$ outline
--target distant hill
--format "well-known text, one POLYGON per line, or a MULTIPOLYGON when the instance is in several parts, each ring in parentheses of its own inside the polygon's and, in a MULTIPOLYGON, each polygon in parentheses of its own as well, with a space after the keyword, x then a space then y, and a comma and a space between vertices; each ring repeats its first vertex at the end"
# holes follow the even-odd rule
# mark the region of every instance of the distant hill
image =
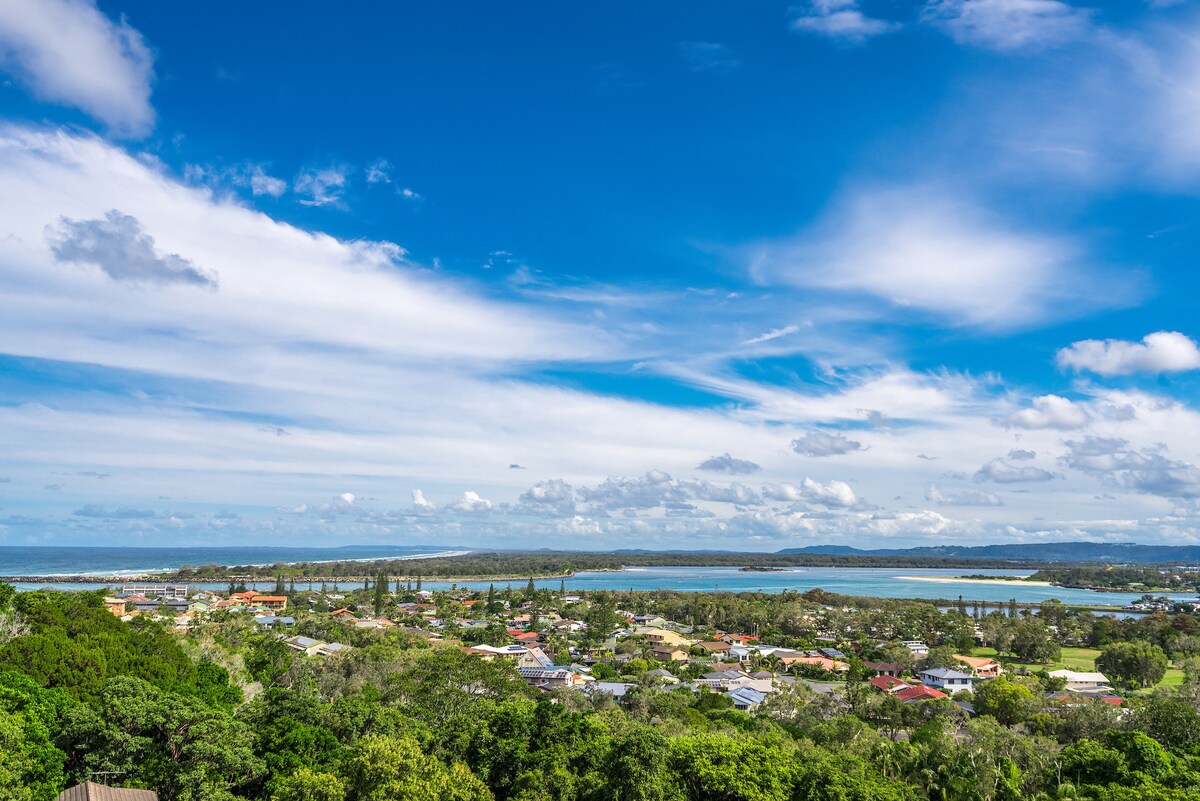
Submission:
POLYGON ((779 550, 779 554, 840 555, 999 559, 1034 562, 1166 563, 1200 563, 1200 546, 1164 546, 1129 543, 1077 542, 1053 543, 1002 544, 978 546, 951 545, 918 547, 903 549, 861 549, 836 545, 822 545, 779 550))

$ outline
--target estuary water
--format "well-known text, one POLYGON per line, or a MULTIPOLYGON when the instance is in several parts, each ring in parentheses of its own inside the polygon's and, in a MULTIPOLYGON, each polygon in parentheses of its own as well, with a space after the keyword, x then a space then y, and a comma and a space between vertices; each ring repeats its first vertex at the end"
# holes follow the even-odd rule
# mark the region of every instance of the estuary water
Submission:
MULTIPOLYGON (((570 578, 534 580, 537 587, 556 590, 564 584, 568 591, 599 590, 669 590, 693 592, 727 591, 780 593, 818 588, 835 593, 871 597, 955 600, 961 595, 966 601, 1036 603, 1054 598, 1071 605, 1123 606, 1141 598, 1141 593, 1112 593, 1045 586, 1016 581, 993 583, 959 579, 966 574, 1000 577, 1027 576, 1030 570, 807 567, 789 568, 771 572, 743 571, 736 567, 641 567, 615 571, 583 571, 570 578)), ((9 554, 16 548, 0 548, 0 575, 46 575, 87 572, 109 576, 142 572, 148 568, 172 569, 184 564, 265 564, 281 561, 312 561, 409 557, 447 552, 431 548, 385 548, 339 548, 101 549, 80 547, 89 561, 70 563, 70 554, 34 554, 40 561, 26 561, 22 569, 9 554), (96 551, 113 551, 98 558, 96 551)), ((492 581, 453 582, 426 580, 421 585, 430 590, 457 587, 485 590, 492 581)), ((103 589, 113 585, 77 583, 51 585, 40 582, 17 584, 17 589, 31 590, 50 585, 62 589, 103 589)), ((526 580, 495 581, 496 588, 524 588, 526 580)), ((226 583, 200 583, 194 588, 225 589, 226 583)), ((273 580, 247 586, 268 591, 276 585, 273 580)), ((1172 594, 1178 600, 1195 600, 1195 594, 1172 594)), ((75 549, 43 548, 33 550, 62 552, 75 549)), ((341 590, 358 586, 353 582, 342 582, 341 590)), ((297 589, 308 588, 307 582, 297 582, 297 589)))

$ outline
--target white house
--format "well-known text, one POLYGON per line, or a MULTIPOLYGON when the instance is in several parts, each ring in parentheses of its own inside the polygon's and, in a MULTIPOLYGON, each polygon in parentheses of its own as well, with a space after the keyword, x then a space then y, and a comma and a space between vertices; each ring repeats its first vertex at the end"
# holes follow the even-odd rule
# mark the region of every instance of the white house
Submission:
POLYGON ((975 679, 969 674, 948 668, 936 668, 924 671, 920 674, 921 680, 924 685, 940 690, 949 694, 963 690, 972 691, 975 679))
POLYGON ((1084 692, 1110 688, 1110 682, 1104 674, 1097 672, 1079 672, 1063 669, 1051 671, 1049 675, 1054 678, 1065 678, 1067 691, 1084 692))

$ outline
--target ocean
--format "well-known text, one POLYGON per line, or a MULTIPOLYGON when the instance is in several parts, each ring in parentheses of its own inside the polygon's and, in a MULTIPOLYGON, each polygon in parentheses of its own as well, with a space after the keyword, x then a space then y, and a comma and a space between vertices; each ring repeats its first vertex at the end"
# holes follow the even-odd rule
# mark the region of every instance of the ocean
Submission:
POLYGON ((0 575, 20 576, 77 575, 115 576, 174 571, 186 565, 263 565, 281 562, 369 560, 379 558, 414 558, 418 556, 447 555, 464 551, 436 546, 372 546, 312 547, 263 546, 243 547, 97 547, 0 546, 0 575))

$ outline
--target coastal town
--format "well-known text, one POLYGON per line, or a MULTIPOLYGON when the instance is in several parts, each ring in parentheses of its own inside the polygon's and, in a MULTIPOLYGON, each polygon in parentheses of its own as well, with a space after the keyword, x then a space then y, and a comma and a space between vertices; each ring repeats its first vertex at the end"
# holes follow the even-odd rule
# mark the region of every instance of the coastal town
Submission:
MULTIPOLYGON (((124 622, 145 615, 181 634, 202 630, 206 623, 239 621, 278 641, 297 656, 320 658, 344 656, 358 644, 369 644, 371 632, 393 632, 432 648, 452 648, 479 660, 508 663, 528 686, 544 692, 577 690, 590 698, 621 702, 629 693, 646 684, 664 689, 717 694, 734 709, 753 712, 774 694, 799 688, 838 699, 855 683, 906 704, 947 699, 966 715, 976 714, 970 699, 988 682, 1004 676, 1040 677, 1047 705, 1055 707, 1092 699, 1119 707, 1123 698, 1106 675, 1096 670, 1046 669, 1035 663, 1007 667, 996 655, 997 626, 972 623, 966 636, 960 631, 922 639, 864 640, 832 622, 856 611, 817 603, 798 623, 811 629, 811 647, 785 645, 758 634, 681 623, 656 614, 604 608, 580 594, 537 592, 530 587, 515 599, 511 587, 503 592, 436 591, 392 588, 383 575, 350 592, 298 592, 296 602, 278 586, 275 592, 190 590, 187 585, 124 585, 119 593, 104 598, 104 605, 124 622), (317 622, 321 624, 322 638, 307 635, 317 622)), ((1057 630, 1044 626, 1043 637, 1052 650, 1057 630)), ((1042 625, 1026 609, 1025 625, 1042 625)), ((1146 611, 1165 611, 1155 602, 1148 602, 1146 611)))

